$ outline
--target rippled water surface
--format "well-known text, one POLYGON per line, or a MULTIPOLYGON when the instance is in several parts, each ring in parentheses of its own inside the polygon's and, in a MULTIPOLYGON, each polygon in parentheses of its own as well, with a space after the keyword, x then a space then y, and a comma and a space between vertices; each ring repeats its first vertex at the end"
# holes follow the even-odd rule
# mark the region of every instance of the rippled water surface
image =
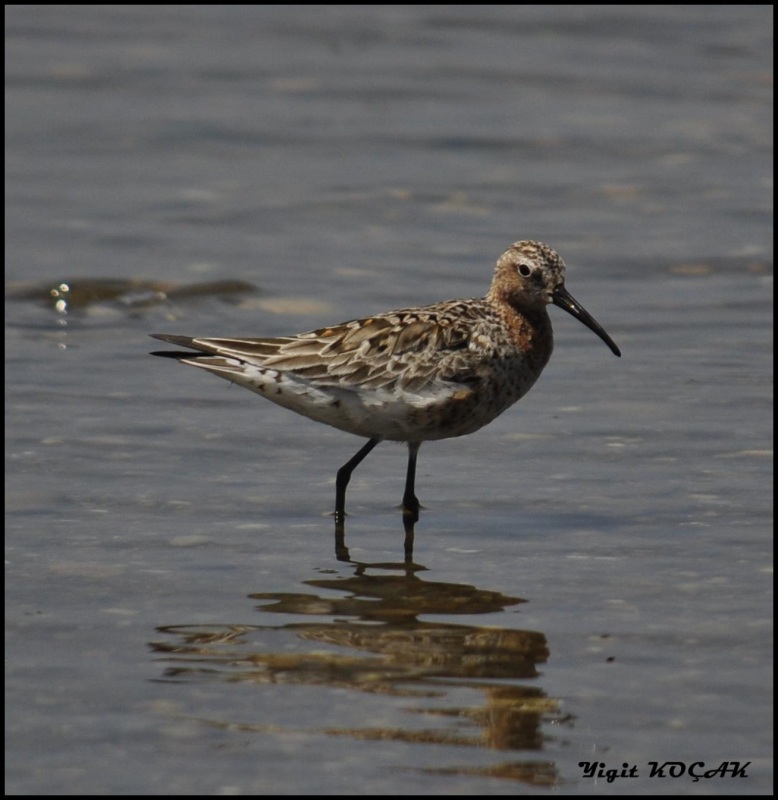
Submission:
POLYGON ((772 290, 772 14, 768 6, 633 6, 9 6, 6 10, 6 396, 7 724, 6 791, 17 794, 523 794, 763 794, 771 792, 772 290), (332 516, 335 471, 361 446, 357 438, 308 421, 203 373, 148 356, 150 331, 197 335, 270 335, 296 332, 391 308, 485 293, 497 255, 523 237, 555 246, 568 263, 568 287, 622 348, 620 361, 585 327, 553 308, 557 350, 538 385, 516 406, 476 435, 422 446, 416 486, 423 506, 412 562, 405 560, 400 510, 406 451, 397 444, 380 445, 353 475, 344 538, 336 539, 332 516), (651 763, 681 762, 682 777, 651 777, 651 763), (608 782, 607 769, 635 774, 608 782))

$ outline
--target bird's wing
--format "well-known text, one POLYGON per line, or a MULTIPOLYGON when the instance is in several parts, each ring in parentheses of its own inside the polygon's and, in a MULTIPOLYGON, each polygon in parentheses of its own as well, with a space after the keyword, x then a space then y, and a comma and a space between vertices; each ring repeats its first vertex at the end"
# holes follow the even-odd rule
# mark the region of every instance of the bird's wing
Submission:
POLYGON ((217 356, 294 375, 318 386, 338 386, 345 389, 400 389, 417 393, 444 379, 466 384, 477 377, 469 374, 468 365, 473 358, 474 333, 477 328, 473 317, 461 313, 462 300, 433 306, 386 313, 293 336, 269 338, 194 338, 161 334, 154 337, 175 345, 191 348, 201 353, 161 352, 157 354, 197 363, 198 358, 217 356), (456 302, 458 313, 448 313, 456 302))

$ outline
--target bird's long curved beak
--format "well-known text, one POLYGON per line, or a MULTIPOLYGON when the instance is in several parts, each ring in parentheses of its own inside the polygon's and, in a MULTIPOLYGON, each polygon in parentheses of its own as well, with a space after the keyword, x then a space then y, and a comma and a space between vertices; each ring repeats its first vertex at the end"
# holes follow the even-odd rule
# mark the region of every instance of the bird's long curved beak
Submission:
POLYGON ((552 302, 569 313, 580 321, 603 340, 617 357, 621 357, 621 351, 606 332, 600 325, 575 299, 567 290, 564 286, 558 286, 554 291, 552 295, 552 302))

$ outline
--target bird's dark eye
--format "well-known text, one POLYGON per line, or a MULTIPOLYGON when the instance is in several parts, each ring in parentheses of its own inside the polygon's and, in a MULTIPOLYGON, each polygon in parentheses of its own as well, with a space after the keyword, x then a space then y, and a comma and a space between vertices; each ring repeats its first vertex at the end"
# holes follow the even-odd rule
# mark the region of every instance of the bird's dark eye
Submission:
POLYGON ((528 265, 521 263, 518 268, 518 271, 520 275, 526 278, 530 276, 532 272, 531 268, 528 265))

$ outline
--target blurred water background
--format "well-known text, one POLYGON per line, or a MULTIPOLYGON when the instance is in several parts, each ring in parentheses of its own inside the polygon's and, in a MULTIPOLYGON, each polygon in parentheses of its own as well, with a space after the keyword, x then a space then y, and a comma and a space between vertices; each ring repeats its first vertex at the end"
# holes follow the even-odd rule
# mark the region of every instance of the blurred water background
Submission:
POLYGON ((13 6, 6 6, 6 792, 17 794, 735 794, 770 794, 772 777, 772 8, 768 6, 13 6), (568 287, 624 350, 619 361, 583 326, 552 308, 557 350, 536 388, 518 405, 477 435, 423 446, 416 487, 423 505, 413 564, 403 562, 400 513, 405 450, 385 443, 361 466, 350 486, 345 555, 333 546, 334 471, 360 446, 356 438, 311 422, 206 375, 149 356, 151 331, 199 335, 273 335, 300 331, 390 308, 485 293, 497 255, 522 237, 549 242, 568 263, 568 287), (743 777, 649 777, 652 763, 744 764, 743 777), (637 767, 637 778, 586 778, 581 762, 637 767))

